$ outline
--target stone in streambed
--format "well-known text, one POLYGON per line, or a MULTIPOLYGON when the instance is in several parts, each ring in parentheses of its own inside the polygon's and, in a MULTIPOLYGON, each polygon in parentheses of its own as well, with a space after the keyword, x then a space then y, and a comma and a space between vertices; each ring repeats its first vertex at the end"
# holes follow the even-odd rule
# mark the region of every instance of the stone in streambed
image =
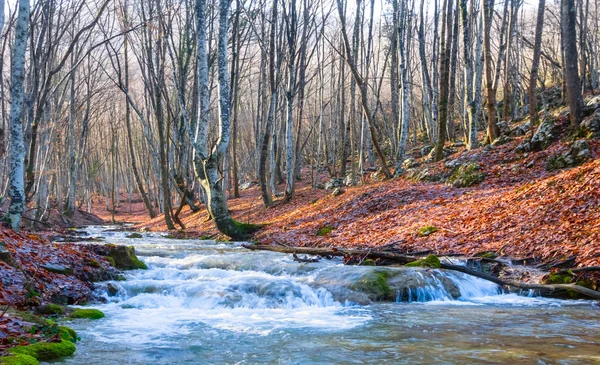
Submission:
POLYGON ((138 259, 132 246, 109 245, 109 252, 107 256, 107 260, 115 267, 122 270, 147 269, 146 264, 138 259))

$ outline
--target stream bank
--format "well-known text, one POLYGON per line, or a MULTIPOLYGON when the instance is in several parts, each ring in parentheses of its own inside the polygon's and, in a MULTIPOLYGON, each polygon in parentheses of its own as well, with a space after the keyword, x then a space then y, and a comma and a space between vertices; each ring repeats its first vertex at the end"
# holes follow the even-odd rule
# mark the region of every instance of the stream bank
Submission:
POLYGON ((125 272, 126 281, 109 281, 98 286, 96 293, 104 297, 105 303, 92 306, 105 312, 106 317, 95 322, 81 321, 71 322, 82 338, 75 356, 63 359, 66 364, 79 364, 83 361, 106 364, 132 364, 235 363, 249 364, 270 363, 310 364, 385 363, 409 364, 416 363, 474 364, 503 363, 540 363, 582 364, 600 361, 596 351, 600 335, 600 307, 593 301, 548 299, 532 296, 501 293, 495 284, 463 274, 421 268, 397 269, 403 273, 387 277, 411 287, 410 293, 392 285, 383 294, 399 294, 389 302, 377 301, 377 293, 360 286, 361 281, 370 277, 377 281, 378 267, 344 265, 342 259, 322 260, 318 262, 298 262, 289 254, 247 251, 240 243, 169 239, 158 233, 143 233, 143 238, 127 238, 125 232, 96 232, 110 243, 134 246, 139 258, 148 265, 148 269, 125 272), (109 293, 108 285, 116 286, 116 292, 109 293))

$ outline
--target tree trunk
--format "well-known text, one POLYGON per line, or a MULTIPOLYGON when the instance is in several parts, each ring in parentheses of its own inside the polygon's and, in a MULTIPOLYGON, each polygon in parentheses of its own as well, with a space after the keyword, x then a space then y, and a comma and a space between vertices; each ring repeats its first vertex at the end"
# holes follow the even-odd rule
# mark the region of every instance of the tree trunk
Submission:
POLYGON ((449 82, 450 62, 451 51, 450 47, 452 39, 453 8, 454 0, 445 0, 444 10, 445 14, 444 16, 445 20, 442 24, 442 31, 440 53, 441 57, 440 68, 440 85, 439 108, 438 135, 438 140, 436 145, 434 161, 440 161, 443 157, 443 149, 446 139, 446 127, 448 115, 449 82))
POLYGON ((541 53, 541 45, 542 41, 545 7, 545 0, 540 0, 539 2, 536 26, 531 73, 530 74, 528 94, 529 102, 530 121, 532 134, 533 135, 534 128, 538 121, 537 99, 536 90, 537 79, 538 77, 539 64, 541 53))
POLYGON ((219 98, 219 123, 217 144, 209 154, 207 149, 208 113, 209 108, 208 81, 208 59, 206 30, 207 24, 205 11, 206 7, 206 0, 196 0, 197 51, 198 67, 199 104, 200 110, 198 124, 198 129, 203 133, 198 133, 194 142, 194 162, 198 179, 201 184, 206 195, 207 208, 219 231, 234 239, 244 239, 256 226, 241 224, 231 218, 228 208, 226 195, 223 189, 223 178, 219 173, 219 165, 227 152, 230 138, 231 107, 228 74, 227 37, 229 7, 232 0, 219 0, 219 26, 217 50, 219 98))
POLYGON ((11 60, 10 111, 9 121, 10 127, 10 153, 9 196, 11 200, 8 212, 8 220, 13 230, 18 230, 25 205, 24 182, 24 167, 25 149, 23 139, 23 124, 24 78, 25 54, 27 43, 30 6, 30 0, 19 0, 19 5, 15 31, 15 35, 12 58, 11 60))
POLYGON ((487 132, 487 138, 489 143, 493 142, 499 135, 499 130, 496 121, 496 104, 495 93, 493 87, 492 60, 491 49, 491 29, 493 21, 494 6, 495 0, 481 0, 483 24, 483 44, 484 54, 485 72, 486 94, 487 99, 486 103, 488 123, 487 132))
POLYGON ((567 97, 570 113, 571 126, 574 128, 578 127, 583 117, 583 103, 580 79, 578 71, 578 59, 576 29, 576 12, 574 0, 561 0, 561 27, 562 41, 565 57, 564 67, 567 97))

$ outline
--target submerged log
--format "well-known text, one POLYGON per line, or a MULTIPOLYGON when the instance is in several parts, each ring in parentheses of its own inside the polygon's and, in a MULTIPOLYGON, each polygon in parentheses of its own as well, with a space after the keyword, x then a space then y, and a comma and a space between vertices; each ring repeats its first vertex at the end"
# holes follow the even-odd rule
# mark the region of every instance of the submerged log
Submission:
MULTIPOLYGON (((503 280, 497 277, 459 265, 455 265, 441 262, 439 267, 442 269, 456 271, 460 272, 490 281, 504 288, 516 288, 524 290, 537 290, 542 296, 549 297, 559 297, 576 293, 584 297, 592 299, 600 300, 600 292, 575 284, 535 284, 503 280)), ((327 248, 297 247, 260 245, 251 245, 247 244, 242 246, 251 250, 269 251, 292 254, 296 255, 299 254, 326 256, 340 256, 344 257, 355 256, 360 256, 361 258, 380 259, 399 264, 406 264, 412 262, 417 261, 418 257, 395 254, 396 253, 368 250, 327 248)))

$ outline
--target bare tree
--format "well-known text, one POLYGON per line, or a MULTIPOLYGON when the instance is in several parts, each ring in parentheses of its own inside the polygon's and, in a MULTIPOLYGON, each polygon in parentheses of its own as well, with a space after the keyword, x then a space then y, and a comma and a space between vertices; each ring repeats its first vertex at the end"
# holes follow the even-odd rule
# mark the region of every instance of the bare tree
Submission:
POLYGON ((25 149, 23 141, 23 116, 24 84, 23 86, 25 63, 25 53, 27 45, 30 4, 30 0, 19 0, 18 15, 16 23, 14 43, 11 62, 10 113, 10 173, 9 177, 10 181, 9 196, 11 200, 7 217, 13 230, 18 230, 25 205, 24 182, 24 165, 25 149))
POLYGON ((578 69, 578 57, 576 27, 576 10, 574 0, 561 0, 561 25, 562 43, 564 51, 564 62, 565 82, 567 94, 567 99, 570 110, 571 127, 578 127, 583 117, 583 102, 581 90, 581 84, 578 69))

